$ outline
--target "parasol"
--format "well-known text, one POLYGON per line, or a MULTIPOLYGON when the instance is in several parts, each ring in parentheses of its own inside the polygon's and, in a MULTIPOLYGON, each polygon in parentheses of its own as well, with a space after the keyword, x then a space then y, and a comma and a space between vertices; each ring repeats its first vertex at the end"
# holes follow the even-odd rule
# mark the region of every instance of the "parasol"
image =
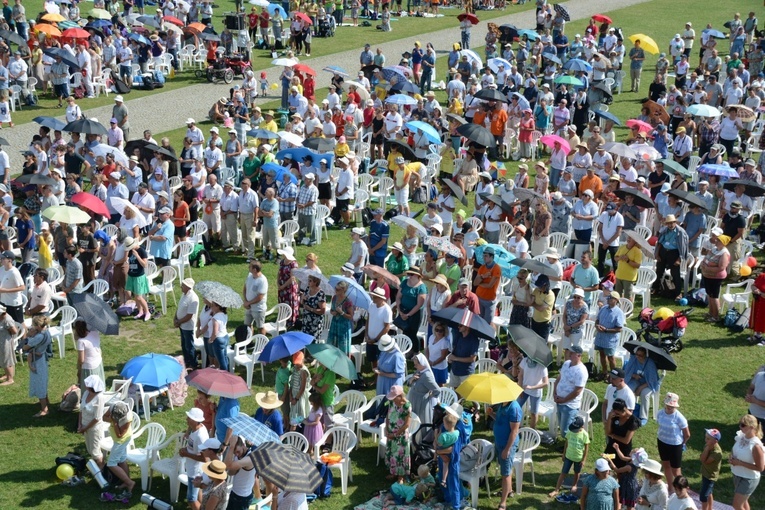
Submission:
POLYGON ((676 189, 671 189, 666 192, 668 196, 669 195, 675 196, 676 198, 693 206, 698 206, 703 210, 707 210, 706 202, 698 195, 693 192, 676 189))
POLYGON ((234 435, 241 436, 247 441, 257 448, 261 444, 280 441, 279 436, 265 424, 244 413, 240 412, 238 416, 222 418, 222 423, 231 429, 234 435))
POLYGON ((637 159, 637 155, 632 148, 623 143, 619 142, 607 144, 605 146, 605 151, 614 155, 631 159, 637 159))
POLYGON ((530 359, 545 366, 549 366, 553 360, 553 356, 547 341, 532 330, 519 324, 507 325, 508 335, 516 346, 530 359))
POLYGON ((570 153, 571 149, 569 141, 557 135, 551 134, 549 135, 545 135, 540 138, 540 142, 544 145, 548 147, 552 150, 555 144, 559 143, 564 150, 566 154, 570 153))
POLYGON ((623 187, 615 191, 616 196, 622 199, 626 199, 627 196, 632 196, 634 199, 634 204, 639 207, 646 208, 656 208, 656 205, 652 199, 648 196, 641 192, 629 187, 623 187))
POLYGON ((479 19, 472 13, 462 13, 457 16, 459 21, 464 21, 466 18, 472 25, 476 25, 479 23, 479 19))
POLYGON ((596 22, 609 24, 609 25, 613 23, 610 17, 607 16, 602 14, 597 14, 593 16, 592 15, 592 19, 596 21, 596 22))
POLYGON ((462 253, 460 249, 450 241, 451 240, 447 237, 426 236, 423 241, 429 248, 437 250, 458 258, 462 258, 462 253))
POLYGON ((697 170, 700 173, 722 177, 731 178, 738 178, 739 176, 737 171, 726 164, 704 164, 699 166, 697 170))
POLYGON ((469 328, 477 337, 492 340, 496 339, 496 333, 492 325, 487 322, 479 315, 472 313, 468 308, 462 308, 448 307, 432 313, 431 316, 434 322, 442 322, 452 328, 457 328, 461 326, 469 328))
POLYGON ((514 92, 511 97, 511 101, 513 98, 517 99, 519 107, 522 109, 530 109, 530 104, 529 102, 524 96, 517 92, 514 92))
POLYGON ((445 185, 449 187, 453 195, 459 200, 460 200, 463 205, 468 205, 468 201, 467 197, 459 185, 450 179, 443 179, 442 181, 445 185))
POLYGON ((126 209, 130 209, 134 212, 134 217, 139 228, 143 228, 147 226, 148 222, 144 214, 138 210, 136 206, 132 204, 129 200, 114 196, 112 197, 108 197, 109 204, 116 210, 119 215, 124 215, 126 209))
POLYGON ((110 218, 111 216, 105 203, 91 193, 79 192, 72 195, 70 201, 73 203, 89 210, 96 214, 110 218))
POLYGON ((52 221, 56 221, 60 223, 73 224, 83 224, 88 223, 91 219, 90 215, 76 207, 67 206, 50 206, 42 212, 42 216, 52 221))
POLYGON ((641 46, 642 49, 652 54, 659 54, 660 52, 659 47, 655 41, 650 37, 644 34, 639 33, 629 36, 629 40, 634 43, 638 40, 640 40, 641 46))
POLYGON ((673 160, 665 158, 666 159, 659 159, 655 160, 655 163, 660 163, 663 165, 664 171, 673 174, 677 173, 685 177, 689 177, 692 175, 690 171, 678 163, 673 160))
POLYGON ((331 66, 327 66, 322 69, 324 71, 339 75, 344 77, 348 77, 350 76, 348 72, 341 67, 332 65, 331 66))
POLYGON ((358 375, 356 370, 354 361, 349 358, 349 356, 335 346, 328 344, 309 344, 306 349, 318 363, 340 376, 352 381, 357 379, 358 375))
POLYGON ((566 22, 571 21, 571 18, 569 13, 566 7, 561 4, 554 4, 554 9, 566 22))
POLYGON ((494 101, 498 102, 509 103, 507 96, 498 90, 490 88, 483 88, 475 94, 474 98, 489 101, 494 101))
POLYGON ((80 293, 70 293, 68 297, 77 312, 78 317, 84 320, 87 324, 89 329, 98 331, 105 335, 119 335, 119 318, 108 303, 94 294, 87 292, 80 293))
POLYGON ((427 229, 419 222, 415 219, 405 215, 395 215, 390 221, 404 229, 406 229, 410 226, 414 228, 419 236, 423 237, 427 235, 427 229))
POLYGON ((718 108, 709 105, 703 104, 696 104, 688 106, 685 112, 695 116, 717 118, 722 114, 718 108))
POLYGON ((239 293, 235 291, 230 287, 215 281, 201 281, 195 285, 195 291, 205 299, 218 305, 225 308, 240 308, 244 305, 239 293))
POLYGON ((368 264, 362 267, 362 271, 366 274, 371 278, 376 280, 378 278, 382 277, 387 284, 392 287, 396 288, 400 288, 400 279, 392 273, 386 269, 376 265, 372 264, 368 264))
POLYGON ((515 401, 523 392, 523 390, 519 385, 503 374, 487 372, 476 374, 472 374, 456 389, 457 393, 466 400, 492 405, 515 401))
POLYGON ((408 129, 415 132, 422 132, 425 136, 431 143, 438 144, 442 143, 441 138, 437 130, 431 125, 425 122, 421 121, 409 121, 403 125, 408 129))
POLYGON ((489 148, 496 146, 496 142, 494 137, 488 129, 480 125, 471 123, 472 124, 465 124, 457 127, 456 132, 479 145, 489 148))
POLYGON ((187 384, 211 396, 217 396, 235 399, 245 397, 251 394, 250 390, 245 381, 239 376, 230 372, 211 367, 203 369, 195 370, 187 375, 186 380, 187 384))
POLYGON ((365 289, 354 279, 339 275, 332 275, 329 280, 330 285, 332 285, 334 289, 340 281, 348 283, 348 287, 346 294, 348 298, 354 306, 361 308, 368 309, 372 305, 371 299, 365 289))
POLYGON ((533 259, 526 259, 516 258, 510 261, 510 264, 525 268, 531 272, 542 274, 549 276, 557 276, 555 268, 548 265, 543 262, 533 259))
POLYGON ((677 368, 677 364, 672 355, 667 352, 662 348, 653 345, 646 342, 630 341, 624 343, 623 347, 633 355, 639 347, 646 350, 648 357, 653 360, 658 370, 664 370, 675 371, 677 368))
POLYGON ((335 292, 333 287, 329 283, 328 279, 318 271, 306 268, 298 268, 292 270, 292 275, 298 282, 301 289, 304 289, 308 287, 308 281, 309 277, 314 277, 320 280, 319 288, 327 295, 332 296, 335 292))
POLYGON ((745 186, 744 194, 752 198, 765 196, 765 187, 753 181, 744 179, 734 179, 724 183, 724 189, 734 191, 737 186, 745 186))

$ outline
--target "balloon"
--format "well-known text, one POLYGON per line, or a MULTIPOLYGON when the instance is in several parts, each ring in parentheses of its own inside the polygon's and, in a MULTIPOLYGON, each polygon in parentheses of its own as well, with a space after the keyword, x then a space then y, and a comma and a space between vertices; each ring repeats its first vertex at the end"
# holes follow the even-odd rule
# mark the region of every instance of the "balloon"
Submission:
POLYGON ((279 87, 280 86, 276 83, 274 83, 270 85, 270 89, 273 90, 277 90, 279 87))
POLYGON ((678 302, 680 306, 687 306, 688 304, 688 300, 685 298, 681 298, 678 302))
POLYGON ((757 261, 755 257, 751 256, 747 259, 746 265, 750 267, 751 268, 753 268, 757 266, 757 261))
POLYGON ((653 236, 648 239, 648 243, 652 246, 655 246, 658 241, 658 237, 657 236, 653 236))
POLYGON ((742 265, 740 268, 740 275, 746 277, 751 275, 752 273, 752 268, 747 265, 742 265))
POLYGON ((674 312, 670 309, 666 307, 662 307, 660 308, 654 312, 653 317, 655 319, 659 318, 660 319, 665 319, 674 316, 674 312))
POLYGON ((69 464, 60 464, 56 470, 56 474, 58 478, 62 481, 68 480, 70 478, 75 474, 73 467, 69 464))

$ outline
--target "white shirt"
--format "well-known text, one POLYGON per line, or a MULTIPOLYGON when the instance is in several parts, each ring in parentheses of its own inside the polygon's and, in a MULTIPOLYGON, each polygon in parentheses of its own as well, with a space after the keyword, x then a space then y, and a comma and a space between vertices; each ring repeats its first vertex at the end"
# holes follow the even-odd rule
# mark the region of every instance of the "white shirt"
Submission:
MULTIPOLYGON (((188 435, 186 448, 189 453, 196 455, 201 454, 201 446, 209 437, 209 432, 203 425, 188 435)), ((186 461, 186 471, 190 480, 202 474, 201 468, 202 462, 187 458, 186 461)), ((190 294, 194 293, 192 290, 190 294)))
POLYGON ((443 209, 438 213, 442 220, 443 224, 451 224, 453 220, 453 213, 442 206, 444 205, 453 209, 455 208, 455 204, 453 195, 449 195, 445 197, 443 194, 439 194, 436 200, 436 204, 443 209))
POLYGON ((52 311, 52 303, 51 299, 52 293, 51 289, 48 283, 44 281, 41 285, 32 287, 29 305, 30 309, 34 308, 40 305, 44 305, 44 308, 38 312, 44 314, 52 311))
POLYGON ((205 164, 207 168, 212 168, 218 163, 222 163, 224 158, 223 159, 223 154, 220 149, 216 147, 213 149, 207 148, 204 152, 205 164))
POLYGON ((608 212, 604 212, 598 217, 598 221, 602 224, 602 236, 601 241, 615 236, 615 237, 609 246, 614 247, 618 247, 620 244, 619 237, 615 235, 618 227, 623 227, 624 223, 623 216, 617 212, 612 217, 608 212))
POLYGON ((185 330, 194 330, 199 304, 199 299, 196 293, 192 289, 190 291, 182 295, 178 304, 175 318, 180 319, 188 314, 192 314, 192 318, 188 321, 185 322, 180 325, 180 329, 185 330))
POLYGON ((340 172, 338 179, 337 186, 337 190, 345 190, 345 192, 340 195, 336 196, 337 199, 344 200, 352 200, 354 197, 354 184, 353 173, 350 168, 346 168, 340 172))
POLYGON ((235 192, 232 191, 228 194, 223 194, 221 198, 221 209, 226 212, 238 212, 239 198, 235 192))
POLYGON ((607 387, 605 395, 605 399, 607 402, 606 416, 611 410, 614 402, 617 398, 625 401, 627 409, 634 410, 636 402, 635 396, 632 390, 625 383, 624 388, 618 389, 610 383, 607 387))
POLYGON ((507 250, 517 258, 523 258, 523 254, 528 253, 529 247, 528 241, 523 237, 519 240, 514 236, 507 240, 507 250))
MULTIPOLYGON (((529 366, 529 358, 524 357, 520 364, 520 366, 523 371, 523 380, 520 382, 522 387, 529 385, 539 385, 548 375, 548 369, 541 363, 534 363, 533 367, 529 366)), ((543 388, 537 388, 539 389, 524 390, 524 392, 533 397, 541 397, 543 392, 543 388)))
POLYGON ((386 324, 392 324, 392 311, 390 306, 386 304, 378 307, 373 303, 368 310, 368 334, 370 338, 376 338, 381 332, 386 324))
POLYGON ((398 112, 389 112, 385 117, 385 129, 389 134, 393 134, 399 132, 403 125, 403 119, 398 112))
POLYGON ((439 363, 433 364, 440 357, 443 350, 450 351, 450 346, 449 337, 442 337, 439 341, 435 341, 435 335, 431 335, 428 340, 428 350, 429 358, 428 360, 432 369, 443 370, 448 368, 448 361, 445 359, 439 363))
POLYGON ((147 225, 151 224, 153 219, 153 215, 156 205, 154 197, 148 192, 143 195, 136 191, 133 195, 131 202, 138 207, 148 208, 152 212, 146 212, 140 209, 139 212, 145 219, 147 225))
MULTIPOLYGON (((249 274, 245 282, 245 286, 246 292, 245 297, 246 301, 250 301, 259 295, 265 295, 268 291, 268 279, 262 274, 256 278, 249 274)), ((266 300, 265 298, 257 303, 250 305, 250 311, 266 311, 266 300)))
MULTIPOLYGON (((558 382, 556 390, 556 396, 564 397, 571 393, 576 388, 585 387, 588 379, 588 375, 587 370, 581 360, 577 365, 572 366, 570 361, 566 361, 561 368, 558 382)), ((582 395, 581 392, 578 396, 567 402, 559 405, 565 405, 574 409, 578 409, 581 404, 582 395)))

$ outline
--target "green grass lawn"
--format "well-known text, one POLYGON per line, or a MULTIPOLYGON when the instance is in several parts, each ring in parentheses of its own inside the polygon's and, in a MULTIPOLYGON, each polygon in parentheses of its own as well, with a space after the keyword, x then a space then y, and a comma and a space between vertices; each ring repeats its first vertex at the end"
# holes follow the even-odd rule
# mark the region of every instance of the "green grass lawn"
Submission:
MULTIPOLYGON (((726 453, 730 451, 739 418, 748 409, 743 399, 751 375, 762 362, 762 354, 757 348, 746 346, 745 333, 735 335, 702 321, 703 310, 696 310, 684 339, 686 348, 675 356, 680 368, 667 376, 662 389, 681 395, 681 411, 689 419, 692 436, 685 454, 684 471, 696 491, 700 482, 698 457, 703 447, 703 429, 714 426, 723 432, 722 448, 726 453)), ((70 451, 84 452, 82 437, 75 434, 76 416, 55 411, 42 421, 30 418, 38 409, 36 403, 28 397, 28 369, 20 365, 17 369, 17 385, 1 388, 0 454, 5 461, 0 466, 0 510, 28 507, 89 509, 100 506, 97 486, 93 483, 70 489, 61 487, 54 478, 54 458, 70 451)), ((180 353, 178 336, 168 316, 147 324, 128 321, 123 323, 120 336, 103 338, 103 347, 107 379, 116 378, 127 359, 146 352, 180 353)), ((698 4, 689 0, 679 0, 672 5, 657 1, 608 13, 627 34, 646 32, 662 45, 690 19, 696 27, 703 27, 708 18, 697 14, 698 4)), ((365 435, 361 447, 353 453, 354 477, 347 496, 340 495, 337 482, 331 498, 312 504, 319 510, 349 509, 369 499, 372 492, 385 487, 384 468, 375 466, 376 445, 365 435)), ((560 454, 552 448, 541 447, 534 452, 536 487, 531 486, 530 477, 526 475, 523 493, 509 503, 516 508, 553 508, 559 505, 545 497, 554 485, 560 465, 560 454)), ((247 272, 242 258, 220 253, 215 264, 193 271, 192 275, 197 281, 213 279, 239 289, 247 272)), ((319 255, 319 264, 325 274, 334 274, 348 257, 348 232, 330 230, 329 239, 310 249, 319 255)), ((76 354, 68 338, 66 358, 51 360, 50 397, 55 407, 61 394, 76 379, 76 354)), ((639 95, 626 93, 616 97, 610 110, 624 120, 639 113, 639 95)), ((651 456, 656 456, 656 424, 652 420, 635 435, 634 445, 645 447, 651 456)), ((185 420, 181 409, 156 414, 152 419, 163 425, 170 434, 183 429, 185 420)), ((595 433, 587 466, 588 471, 604 446, 599 410, 593 413, 595 433)), ((730 504, 732 496, 732 479, 727 465, 715 490, 716 499, 730 504)), ((268 366, 264 384, 255 372, 253 392, 272 388, 274 367, 268 366)), ((167 481, 155 476, 151 493, 166 500, 169 495, 167 481)), ((272 284, 268 303, 275 304, 276 264, 266 264, 264 271, 272 284)), ((739 4, 730 0, 715 3, 718 13, 736 12, 739 4)), ((498 499, 481 490, 480 508, 496 507, 498 499)), ((765 497, 759 490, 750 501, 752 508, 765 508, 765 497)), ((257 409, 253 398, 242 399, 242 410, 251 414, 257 409)), ((186 129, 182 128, 165 134, 177 145, 186 129)), ((483 423, 477 423, 474 436, 492 438, 483 423)), ((242 321, 242 310, 233 310, 230 315, 232 328, 242 321)), ((583 30, 585 23, 571 23, 566 31, 570 34, 583 30)), ((605 383, 587 385, 602 399, 605 383)), ((498 490, 497 470, 491 469, 491 492, 498 490)), ((714 20, 715 27, 721 26, 728 16, 720 13, 714 20)), ((643 77, 651 76, 654 57, 650 57, 643 77)), ((393 226, 391 240, 398 240, 404 232, 393 226)), ((308 249, 300 246, 297 257, 301 264, 308 249)), ((654 299, 653 307, 672 304, 654 299)), ((193 399, 190 395, 184 410, 191 406, 193 399)), ((637 330, 636 321, 632 320, 628 326, 637 330)), ((135 497, 132 508, 141 508, 135 497)), ((133 479, 138 477, 137 469, 132 468, 133 479)), ((175 308, 171 303, 168 314, 174 314, 175 308)), ((340 389, 346 389, 347 383, 341 380, 340 389)), ((364 373, 371 376, 367 365, 364 373)), ((508 166, 515 172, 515 163, 508 166)))

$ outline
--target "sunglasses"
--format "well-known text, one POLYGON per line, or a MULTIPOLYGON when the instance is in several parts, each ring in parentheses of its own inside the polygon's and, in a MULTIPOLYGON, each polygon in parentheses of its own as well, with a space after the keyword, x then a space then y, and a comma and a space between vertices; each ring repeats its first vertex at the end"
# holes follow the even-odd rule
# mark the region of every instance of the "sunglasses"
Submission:
POLYGON ((742 422, 740 424, 739 422, 739 427, 742 429, 749 427, 750 426, 742 422))

